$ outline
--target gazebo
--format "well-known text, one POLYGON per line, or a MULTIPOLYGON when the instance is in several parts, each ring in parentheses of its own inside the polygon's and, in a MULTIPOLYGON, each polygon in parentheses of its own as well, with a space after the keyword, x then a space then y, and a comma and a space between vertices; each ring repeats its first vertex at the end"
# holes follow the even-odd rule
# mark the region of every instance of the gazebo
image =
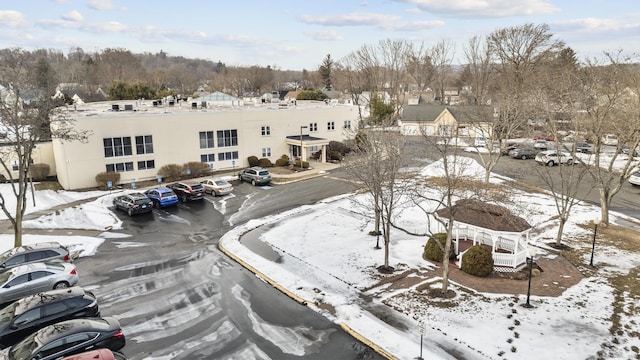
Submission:
POLYGON ((458 265, 461 265, 462 256, 467 249, 473 245, 485 245, 490 247, 494 263, 494 270, 503 272, 516 271, 521 265, 526 264, 526 260, 529 255, 528 242, 532 227, 526 220, 511 213, 511 211, 501 206, 470 199, 464 199, 458 201, 451 207, 441 209, 436 212, 436 217, 445 222, 452 217, 454 222, 452 238, 455 253, 458 259, 458 265))

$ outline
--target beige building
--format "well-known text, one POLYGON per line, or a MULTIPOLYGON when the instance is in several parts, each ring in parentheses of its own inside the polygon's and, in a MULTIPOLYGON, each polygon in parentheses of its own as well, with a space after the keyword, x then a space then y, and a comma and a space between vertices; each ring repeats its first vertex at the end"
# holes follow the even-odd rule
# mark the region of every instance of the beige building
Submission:
POLYGON ((477 108, 428 104, 426 105, 408 105, 403 107, 400 125, 400 130, 403 135, 450 136, 448 137, 475 138, 479 137, 488 138, 492 136, 493 108, 477 108), (474 113, 466 109, 474 109, 474 113))
POLYGON ((69 190, 96 187, 95 175, 105 171, 121 172, 121 184, 146 180, 157 179, 157 172, 163 165, 199 161, 208 163, 213 170, 232 170, 248 166, 247 157, 269 158, 273 162, 283 155, 288 155, 290 159, 308 160, 312 153, 319 151, 326 155, 326 147, 330 141, 343 141, 353 136, 353 131, 357 129, 358 111, 355 106, 299 101, 294 105, 269 104, 254 106, 248 106, 204 108, 181 103, 171 105, 148 101, 115 101, 83 104, 67 110, 66 115, 75 121, 75 129, 92 131, 88 143, 53 141, 53 152, 57 177, 62 187, 69 190))

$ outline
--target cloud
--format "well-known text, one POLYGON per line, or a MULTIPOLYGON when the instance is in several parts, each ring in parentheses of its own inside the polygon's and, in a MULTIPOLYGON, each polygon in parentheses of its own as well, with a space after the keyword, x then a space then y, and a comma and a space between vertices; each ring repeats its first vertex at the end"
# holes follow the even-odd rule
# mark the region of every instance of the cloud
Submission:
POLYGON ((298 18, 303 22, 309 24, 329 26, 364 26, 368 25, 381 26, 392 21, 400 19, 400 17, 398 16, 386 14, 364 13, 353 13, 349 14, 332 16, 318 16, 316 17, 308 15, 304 15, 298 18))
POLYGON ((339 34, 334 30, 323 30, 325 31, 309 32, 305 32, 305 34, 315 40, 322 41, 338 41, 343 40, 343 36, 339 34))
POLYGON ((81 22, 83 19, 83 17, 81 13, 76 10, 73 10, 66 14, 64 14, 62 15, 62 19, 68 21, 77 22, 81 22))
POLYGON ((404 22, 400 22, 393 24, 388 24, 383 27, 388 30, 399 31, 414 31, 429 30, 445 26, 445 22, 437 20, 432 21, 422 21, 404 22))
POLYGON ((398 2, 407 3, 415 5, 420 11, 453 18, 457 17, 464 18, 488 18, 519 16, 527 16, 539 14, 550 14, 561 10, 546 0, 521 0, 517 1, 509 0, 464 0, 452 1, 430 0, 394 0, 398 2))
POLYGON ((610 19, 587 18, 577 19, 565 21, 553 22, 553 29, 565 30, 569 30, 591 32, 600 32, 623 31, 633 29, 637 29, 640 27, 640 23, 626 23, 610 19))
POLYGON ((113 4, 112 4, 111 0, 87 0, 87 5, 91 8, 95 10, 109 10, 114 8, 113 4))
POLYGON ((20 27, 26 25, 26 21, 24 18, 23 14, 17 11, 9 10, 0 10, 0 24, 8 27, 15 28, 20 27))

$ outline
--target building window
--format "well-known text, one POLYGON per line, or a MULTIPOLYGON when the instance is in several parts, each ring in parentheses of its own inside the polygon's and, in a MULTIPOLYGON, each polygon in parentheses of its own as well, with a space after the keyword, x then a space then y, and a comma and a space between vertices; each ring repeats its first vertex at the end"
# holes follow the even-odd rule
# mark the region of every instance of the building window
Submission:
POLYGON ((237 130, 233 129, 235 130, 227 130, 217 131, 217 135, 218 147, 225 147, 238 146, 237 130))
POLYGON ((327 130, 335 130, 335 122, 331 121, 333 122, 328 122, 327 125, 327 130))
POLYGON ((149 154, 153 153, 153 149, 152 136, 150 135, 147 135, 143 136, 137 136, 135 137, 136 145, 136 152, 138 155, 143 154, 149 154))
POLYGON ((153 160, 148 160, 144 161, 139 161, 137 162, 138 168, 138 170, 142 170, 153 169, 155 168, 155 161, 153 160))
POLYGON ((344 123, 343 128, 346 129, 351 129, 351 121, 349 120, 345 120, 344 123))
POLYGON ((116 137, 114 138, 103 138, 104 151, 105 157, 112 157, 127 156, 132 155, 132 146, 130 137, 116 137))
POLYGON ((262 148, 262 157, 271 157, 271 148, 262 148))
POLYGON ((199 132, 199 136, 200 146, 201 149, 208 148, 214 148, 214 144, 213 131, 206 131, 204 132, 199 132))
POLYGON ((271 133, 270 126, 262 126, 261 128, 261 132, 262 136, 267 136, 271 135, 271 133))
POLYGON ((109 172, 118 172, 133 171, 134 169, 133 162, 126 162, 124 163, 107 164, 106 167, 106 171, 109 172))
POLYGON ((317 132, 317 123, 310 123, 309 126, 309 131, 312 132, 317 132))
POLYGON ((234 152, 228 152, 218 153, 218 159, 219 161, 230 160, 234 160, 238 159, 238 152, 236 151, 232 151, 234 152))
POLYGON ((215 160, 215 154, 200 154, 201 158, 200 161, 206 163, 210 162, 214 162, 215 160))

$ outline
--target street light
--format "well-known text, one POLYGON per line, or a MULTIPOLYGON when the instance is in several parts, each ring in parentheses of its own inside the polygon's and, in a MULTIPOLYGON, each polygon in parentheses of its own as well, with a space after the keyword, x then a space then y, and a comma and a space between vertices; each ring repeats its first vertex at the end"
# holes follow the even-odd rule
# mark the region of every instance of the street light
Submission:
POLYGON ((597 218, 593 220, 594 226, 593 240, 592 245, 592 249, 590 261, 590 266, 593 267, 593 262, 595 246, 596 239, 597 233, 598 223, 599 225, 600 220, 601 219, 597 218))
POLYGON ((529 308, 533 308, 533 307, 530 303, 531 286, 532 272, 534 260, 536 253, 535 249, 531 248, 529 251, 530 256, 527 258, 527 262, 529 266, 529 271, 528 286, 526 303, 522 307, 529 308))
POLYGON ((303 139, 303 129, 305 129, 309 127, 307 126, 300 126, 300 150, 299 154, 300 162, 300 167, 302 170, 303 166, 302 161, 303 161, 302 157, 303 139))

